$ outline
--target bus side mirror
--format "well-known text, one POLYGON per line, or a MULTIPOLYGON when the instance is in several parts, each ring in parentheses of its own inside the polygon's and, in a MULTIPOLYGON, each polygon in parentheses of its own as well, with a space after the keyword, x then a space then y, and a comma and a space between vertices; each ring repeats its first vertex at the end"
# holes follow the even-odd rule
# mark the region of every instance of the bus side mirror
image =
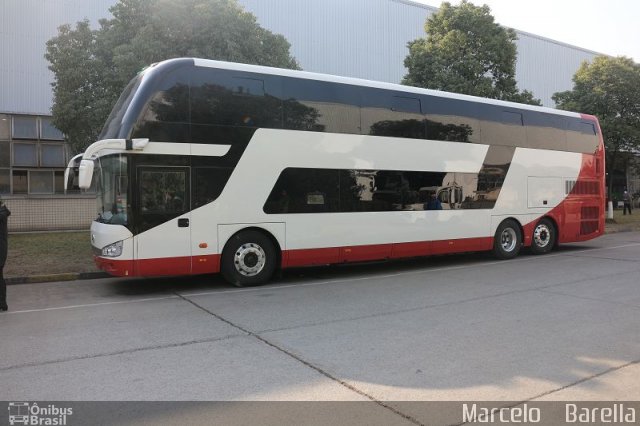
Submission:
POLYGON ((65 192, 69 190, 78 190, 79 188, 78 183, 78 179, 79 171, 78 167, 67 167, 64 172, 65 192))
POLYGON ((79 165, 82 159, 83 154, 78 154, 71 159, 65 169, 64 175, 65 191, 70 190, 77 190, 79 189, 78 185, 79 165))
POLYGON ((80 189, 89 189, 91 186, 94 168, 94 161, 92 160, 83 159, 80 164, 79 169, 79 177, 78 179, 80 189))

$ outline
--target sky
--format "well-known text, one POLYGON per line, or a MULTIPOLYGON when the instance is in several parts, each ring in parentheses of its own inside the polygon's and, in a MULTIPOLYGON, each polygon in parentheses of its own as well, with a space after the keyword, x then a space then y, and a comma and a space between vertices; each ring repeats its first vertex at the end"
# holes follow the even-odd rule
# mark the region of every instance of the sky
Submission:
MULTIPOLYGON (((499 24, 612 56, 622 55, 633 58, 636 63, 640 63, 640 1, 634 0, 469 0, 472 4, 481 5, 486 4, 492 9, 492 14, 499 24)), ((412 0, 421 3, 438 7, 443 2, 438 0, 412 0)), ((448 0, 453 4, 459 4, 459 0, 448 0)))

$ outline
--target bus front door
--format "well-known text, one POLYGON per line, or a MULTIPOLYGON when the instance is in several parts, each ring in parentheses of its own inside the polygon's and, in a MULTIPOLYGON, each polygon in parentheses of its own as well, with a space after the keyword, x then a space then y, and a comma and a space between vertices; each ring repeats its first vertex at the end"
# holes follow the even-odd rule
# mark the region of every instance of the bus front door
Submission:
POLYGON ((136 271, 138 276, 156 276, 187 275, 191 273, 191 219, 189 193, 190 171, 188 167, 139 167, 137 171, 139 212, 138 220, 140 232, 136 237, 136 271))

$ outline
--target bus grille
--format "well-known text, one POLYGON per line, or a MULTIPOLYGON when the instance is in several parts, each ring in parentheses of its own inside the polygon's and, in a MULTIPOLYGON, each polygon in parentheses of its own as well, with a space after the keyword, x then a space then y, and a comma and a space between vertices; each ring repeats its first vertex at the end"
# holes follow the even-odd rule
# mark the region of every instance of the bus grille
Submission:
POLYGON ((581 207, 581 220, 580 235, 588 235, 597 232, 599 229, 600 207, 593 206, 591 207, 581 207))
POLYGON ((565 183, 565 193, 575 195, 600 195, 600 185, 598 181, 584 181, 567 180, 565 183))

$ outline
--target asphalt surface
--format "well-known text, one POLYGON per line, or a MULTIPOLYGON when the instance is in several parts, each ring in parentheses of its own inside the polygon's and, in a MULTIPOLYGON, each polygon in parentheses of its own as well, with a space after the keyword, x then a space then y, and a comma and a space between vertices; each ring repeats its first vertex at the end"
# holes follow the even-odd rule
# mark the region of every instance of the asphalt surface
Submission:
POLYGON ((109 279, 9 286, 10 311, 0 315, 0 400, 130 400, 377 401, 384 415, 398 415, 392 401, 457 400, 529 401, 546 400, 640 400, 640 232, 610 234, 594 241, 563 246, 546 256, 522 255, 513 261, 497 261, 485 254, 447 256, 388 263, 293 270, 266 287, 243 289, 230 288, 217 276, 177 279, 109 279))

